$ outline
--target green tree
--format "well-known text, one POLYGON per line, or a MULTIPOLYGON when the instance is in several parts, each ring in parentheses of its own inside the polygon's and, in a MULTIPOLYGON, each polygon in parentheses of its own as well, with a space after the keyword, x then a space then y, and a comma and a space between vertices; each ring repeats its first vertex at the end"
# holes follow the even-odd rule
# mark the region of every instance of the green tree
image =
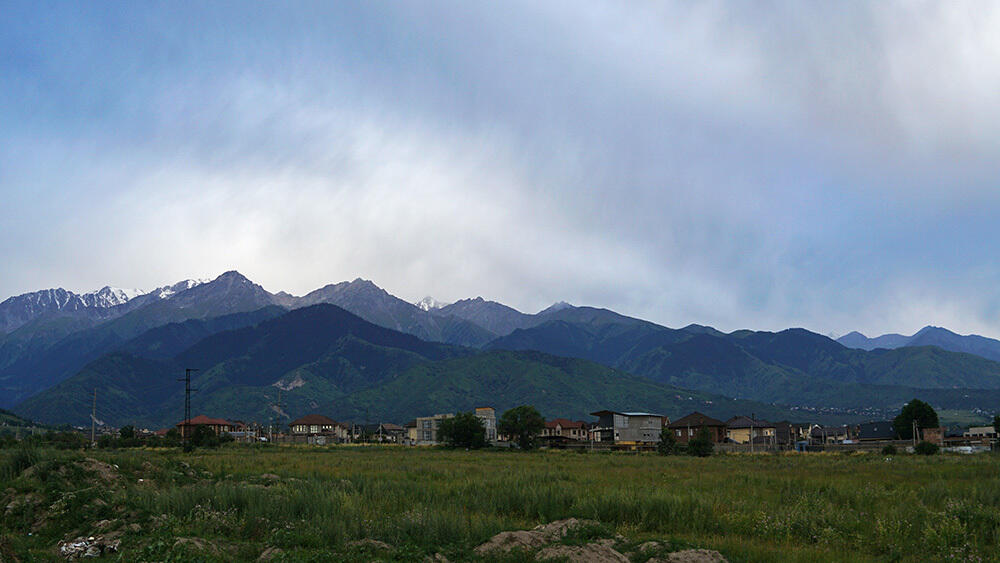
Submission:
POLYGON ((194 427, 189 440, 190 445, 196 447, 218 447, 220 443, 219 438, 213 429, 206 425, 196 425, 194 427))
POLYGON ((124 440, 130 440, 135 438, 135 430, 133 425, 127 425, 120 428, 119 433, 120 438, 124 440))
POLYGON ((938 415, 931 406, 927 403, 915 398, 905 405, 900 414, 893 420, 893 426, 896 433, 904 440, 913 438, 913 423, 915 420, 919 429, 939 427, 939 422, 938 415))
POLYGON ((169 429, 166 433, 164 437, 163 444, 169 447, 175 447, 181 444, 182 440, 181 434, 177 428, 175 427, 169 429))
POLYGON ((914 448, 915 453, 922 455, 933 455, 938 453, 939 447, 935 444, 930 442, 924 441, 920 441, 914 448))
POLYGON ((439 441, 443 442, 451 447, 459 447, 473 449, 478 449, 486 446, 485 427, 482 421, 472 412, 459 412, 456 416, 442 420, 438 430, 439 441))
POLYGON ((689 441, 687 447, 687 451, 688 455, 700 457, 707 457, 713 454, 714 448, 714 444, 710 433, 708 429, 703 427, 694 438, 689 441))
POLYGON ((677 441, 673 431, 666 427, 661 430, 660 438, 658 443, 657 450, 660 455, 670 455, 676 452, 677 441))
POLYGON ((993 426, 995 433, 999 434, 1000 436, 1000 415, 995 415, 993 421, 993 426))
POLYGON ((522 405, 505 411, 498 423, 498 433, 507 436, 516 441, 519 447, 524 450, 535 448, 535 440, 544 428, 544 419, 534 407, 529 405, 522 405))

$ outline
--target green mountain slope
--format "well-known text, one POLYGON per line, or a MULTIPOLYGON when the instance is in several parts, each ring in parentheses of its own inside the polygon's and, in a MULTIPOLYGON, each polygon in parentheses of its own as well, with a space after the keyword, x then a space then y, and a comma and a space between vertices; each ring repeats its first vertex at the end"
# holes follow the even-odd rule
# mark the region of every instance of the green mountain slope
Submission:
MULTIPOLYGON (((536 350, 564 356, 585 358, 662 383, 760 401, 804 406, 864 409, 893 409, 915 396, 938 397, 953 404, 958 395, 943 392, 950 389, 1000 390, 1000 364, 978 357, 929 347, 866 351, 848 348, 824 336, 797 328, 776 333, 743 331, 726 334, 697 325, 676 331, 655 325, 612 321, 605 323, 556 321, 517 331, 488 345, 487 349, 536 350)), ((969 396, 965 408, 980 407, 988 393, 969 396)))
POLYGON ((589 412, 605 408, 655 411, 675 417, 697 409, 720 417, 750 411, 762 417, 793 418, 795 411, 748 401, 739 401, 704 392, 693 392, 624 373, 587 360, 559 357, 537 352, 477 351, 421 341, 413 336, 375 326, 333 305, 319 305, 290 312, 257 325, 211 335, 169 360, 143 358, 127 353, 109 354, 89 364, 75 376, 19 405, 18 411, 49 422, 79 424, 88 421, 92 389, 98 388, 98 418, 108 423, 160 426, 176 423, 182 415, 183 387, 177 380, 186 366, 202 368, 195 378, 194 410, 198 413, 257 422, 284 421, 313 411, 352 421, 405 421, 415 416, 491 405, 501 410, 520 404, 533 404, 546 415, 589 419, 589 412))

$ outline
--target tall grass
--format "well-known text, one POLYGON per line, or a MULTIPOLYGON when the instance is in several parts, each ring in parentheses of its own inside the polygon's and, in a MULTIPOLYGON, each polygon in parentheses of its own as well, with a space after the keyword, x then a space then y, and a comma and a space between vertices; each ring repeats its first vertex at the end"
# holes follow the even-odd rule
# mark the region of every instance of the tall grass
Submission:
POLYGON ((251 556, 268 546, 280 547, 295 561, 351 552, 350 541, 366 538, 382 540, 416 557, 440 551, 454 561, 470 560, 472 548, 499 531, 524 528, 566 517, 591 518, 634 540, 664 539, 721 550, 735 561, 997 560, 1000 544, 1000 462, 995 456, 884 457, 880 455, 717 456, 704 459, 634 455, 582 455, 566 453, 466 452, 396 448, 231 448, 185 456, 174 452, 109 452, 100 454, 120 466, 128 485, 114 497, 115 508, 137 521, 150 523, 134 544, 148 548, 154 537, 196 536, 239 547, 251 556), (153 484, 136 482, 144 474, 153 484))

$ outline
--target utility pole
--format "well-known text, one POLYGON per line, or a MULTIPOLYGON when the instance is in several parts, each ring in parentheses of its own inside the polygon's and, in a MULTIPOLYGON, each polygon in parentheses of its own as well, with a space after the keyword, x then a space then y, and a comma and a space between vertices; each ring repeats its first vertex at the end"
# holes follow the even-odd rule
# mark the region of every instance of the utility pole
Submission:
POLYGON ((193 368, 185 368, 185 377, 182 379, 178 379, 178 381, 185 381, 185 387, 184 421, 181 434, 184 452, 189 450, 189 434, 191 433, 190 424, 191 414, 190 397, 192 389, 190 385, 191 379, 191 374, 200 370, 193 368))
POLYGON ((272 405, 275 413, 272 417, 271 424, 269 428, 269 440, 272 444, 274 440, 274 426, 276 426, 276 422, 278 414, 282 408, 281 397, 281 390, 282 389, 278 388, 277 395, 277 402, 272 405))
POLYGON ((96 408, 97 390, 95 387, 94 391, 92 413, 91 420, 92 418, 92 423, 91 446, 92 448, 96 446, 96 408))

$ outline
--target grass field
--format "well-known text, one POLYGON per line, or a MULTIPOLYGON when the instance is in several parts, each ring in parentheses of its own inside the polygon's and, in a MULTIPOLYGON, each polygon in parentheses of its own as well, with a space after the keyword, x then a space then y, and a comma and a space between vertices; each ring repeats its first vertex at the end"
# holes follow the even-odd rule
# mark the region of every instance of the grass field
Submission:
MULTIPOLYGON (((438 552, 452 561, 480 560, 471 549, 500 531, 526 528, 566 517, 593 519, 632 542, 669 539, 674 546, 718 549, 731 561, 998 561, 1000 554, 1000 456, 884 456, 875 454, 717 455, 706 459, 672 456, 550 452, 472 452, 391 447, 359 448, 253 447, 233 446, 185 455, 175 450, 132 450, 87 452, 0 450, 0 510, 4 511, 0 533, 0 560, 56 561, 59 540, 102 533, 120 534, 120 553, 104 557, 126 561, 255 560, 267 548, 279 548, 274 561, 384 560, 419 561, 438 552), (375 553, 367 546, 349 546, 350 541, 365 538, 385 541, 394 549, 375 553)), ((492 560, 532 561, 531 552, 492 560)))

